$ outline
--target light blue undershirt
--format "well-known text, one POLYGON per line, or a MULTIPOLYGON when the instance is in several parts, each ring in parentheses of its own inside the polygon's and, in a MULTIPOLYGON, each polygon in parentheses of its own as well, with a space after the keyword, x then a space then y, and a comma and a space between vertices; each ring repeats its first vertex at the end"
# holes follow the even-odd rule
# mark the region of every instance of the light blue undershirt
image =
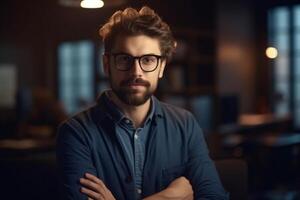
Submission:
POLYGON ((115 121, 116 127, 116 133, 120 140, 125 150, 130 162, 132 168, 134 173, 134 178, 138 196, 142 193, 143 171, 146 152, 147 139, 151 128, 151 124, 155 108, 151 98, 151 107, 146 119, 141 127, 137 128, 134 127, 132 121, 126 117, 116 105, 109 99, 108 95, 108 91, 106 91, 106 96, 105 100, 108 107, 109 114, 111 118, 115 121))

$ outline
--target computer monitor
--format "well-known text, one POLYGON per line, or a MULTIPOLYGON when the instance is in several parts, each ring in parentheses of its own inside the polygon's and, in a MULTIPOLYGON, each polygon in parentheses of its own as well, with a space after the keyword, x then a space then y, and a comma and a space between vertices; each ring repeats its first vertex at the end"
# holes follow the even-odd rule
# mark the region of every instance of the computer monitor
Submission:
POLYGON ((190 98, 190 108, 192 113, 193 113, 197 120, 200 126, 203 130, 205 134, 209 133, 213 128, 214 124, 213 123, 214 107, 213 98, 211 95, 200 95, 198 96, 197 96, 190 98))

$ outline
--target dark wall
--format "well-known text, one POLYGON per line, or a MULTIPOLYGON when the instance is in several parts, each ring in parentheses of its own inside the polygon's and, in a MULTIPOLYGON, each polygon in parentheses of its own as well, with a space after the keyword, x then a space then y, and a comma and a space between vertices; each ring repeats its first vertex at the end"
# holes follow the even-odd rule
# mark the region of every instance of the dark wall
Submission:
POLYGON ((219 93, 239 93, 242 101, 242 110, 246 112, 253 111, 258 107, 264 107, 260 104, 268 105, 268 99, 270 88, 270 74, 264 52, 267 42, 266 18, 268 8, 276 5, 300 3, 300 0, 293 0, 285 1, 281 0, 253 1, 232 0, 228 1, 201 1, 193 0, 181 1, 161 0, 143 1, 130 1, 126 4, 116 7, 107 7, 93 10, 78 8, 63 7, 55 0, 31 0, 25 1, 11 0, 3 2, 0 8, 0 63, 16 65, 18 70, 18 85, 24 87, 45 86, 57 93, 57 65, 56 50, 59 43, 66 40, 91 39, 98 43, 100 39, 97 32, 99 28, 115 10, 130 6, 138 8, 143 5, 147 5, 155 9, 165 21, 169 23, 173 29, 178 30, 188 29, 198 31, 207 31, 215 34, 217 49, 217 87, 219 93), (230 48, 241 55, 230 55, 230 48))
POLYGON ((0 10, 1 16, 0 22, 1 26, 0 33, 0 63, 6 63, 15 64, 18 69, 18 85, 23 86, 32 87, 36 85, 46 86, 56 91, 56 49, 59 42, 67 40, 74 40, 90 38, 96 41, 99 40, 97 33, 98 29, 116 9, 120 9, 129 6, 136 7, 140 7, 145 4, 153 8, 174 28, 214 29, 215 6, 213 1, 198 1, 194 0, 184 1, 162 1, 154 0, 149 2, 143 1, 128 1, 128 4, 117 7, 106 7, 99 9, 92 10, 79 8, 71 8, 60 6, 57 1, 51 0, 46 0, 42 1, 36 0, 21 1, 17 0, 11 0, 2 2, 0 10))
POLYGON ((218 23, 217 28, 217 72, 217 83, 218 93, 222 95, 230 94, 235 95, 238 97, 240 104, 240 110, 242 113, 253 112, 254 110, 255 87, 256 81, 255 73, 257 64, 256 59, 257 53, 256 55, 255 21, 254 12, 255 8, 253 3, 249 1, 235 0, 230 0, 228 1, 219 1, 218 5, 217 20, 218 23))

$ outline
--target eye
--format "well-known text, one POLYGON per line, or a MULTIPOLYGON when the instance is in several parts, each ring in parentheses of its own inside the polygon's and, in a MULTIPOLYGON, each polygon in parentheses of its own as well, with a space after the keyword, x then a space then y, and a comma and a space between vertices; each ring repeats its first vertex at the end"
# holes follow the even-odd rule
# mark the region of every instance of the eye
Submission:
POLYGON ((116 58, 117 62, 120 63, 127 63, 131 61, 131 56, 127 55, 118 55, 116 58))
POLYGON ((151 55, 147 55, 142 57, 141 58, 141 62, 144 64, 152 64, 157 62, 157 58, 155 56, 151 55))

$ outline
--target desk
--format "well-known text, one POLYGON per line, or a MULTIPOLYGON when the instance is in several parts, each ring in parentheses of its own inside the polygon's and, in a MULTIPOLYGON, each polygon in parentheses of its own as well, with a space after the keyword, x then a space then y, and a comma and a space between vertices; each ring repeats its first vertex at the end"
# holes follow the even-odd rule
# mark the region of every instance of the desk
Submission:
POLYGON ((3 139, 5 140, 0 140, 0 149, 15 150, 23 150, 47 148, 52 147, 54 144, 54 140, 52 139, 45 139, 41 140, 33 139, 3 139))
POLYGON ((266 130, 270 131, 281 132, 286 132, 286 129, 288 129, 292 121, 291 117, 287 115, 288 116, 276 116, 272 114, 244 114, 239 116, 238 121, 235 123, 223 125, 220 126, 218 130, 221 134, 242 133, 252 133, 250 134, 265 132, 266 130))
POLYGON ((0 159, 6 159, 10 157, 15 157, 27 155, 31 155, 33 153, 40 153, 44 152, 53 151, 55 148, 55 139, 3 139, 5 140, 0 140, 0 153, 1 157, 0 159))
POLYGON ((300 145, 300 133, 285 133, 281 134, 273 135, 268 135, 260 137, 258 137, 256 142, 263 146, 268 147, 283 147, 296 145, 300 145))
POLYGON ((250 134, 234 134, 225 136, 223 142, 224 149, 233 157, 242 157, 248 161, 249 171, 250 190, 272 189, 278 186, 292 187, 298 187, 300 182, 300 174, 299 170, 300 164, 300 133, 268 133, 264 134, 252 136, 250 134))
POLYGON ((258 128, 263 126, 280 124, 283 123, 287 123, 291 121, 291 117, 289 115, 283 116, 278 116, 271 114, 244 114, 240 116, 238 120, 238 124, 243 128, 258 128))
POLYGON ((242 157, 247 161, 249 168, 249 181, 250 191, 256 191, 275 188, 279 186, 292 187, 297 186, 297 183, 300 183, 300 175, 299 171, 300 163, 300 133, 288 133, 292 120, 289 115, 280 117, 273 115, 268 115, 252 114, 250 115, 241 115, 237 123, 223 129, 223 136, 222 145, 226 154, 232 157, 242 157))

